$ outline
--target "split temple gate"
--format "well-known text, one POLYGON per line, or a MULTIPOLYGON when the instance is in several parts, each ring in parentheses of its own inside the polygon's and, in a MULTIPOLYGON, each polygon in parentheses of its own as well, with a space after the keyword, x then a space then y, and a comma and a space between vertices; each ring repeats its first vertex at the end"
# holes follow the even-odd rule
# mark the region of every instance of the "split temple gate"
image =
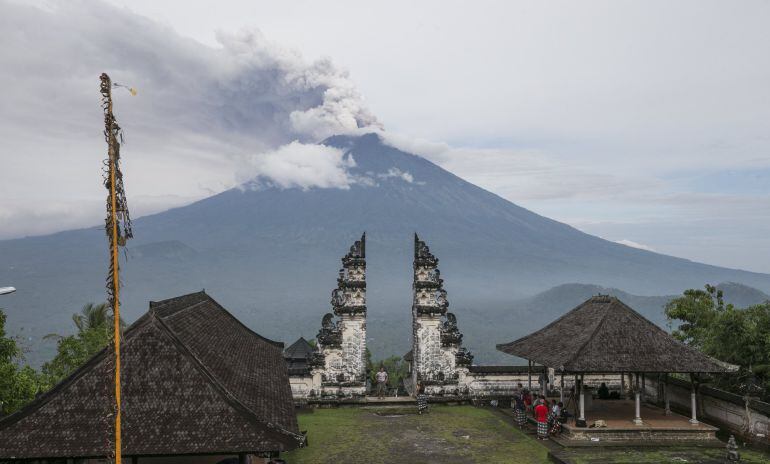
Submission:
MULTIPOLYGON (((448 311, 449 303, 438 266, 439 259, 432 254, 427 244, 415 234, 414 239, 412 324, 412 350, 404 357, 410 368, 410 378, 403 387, 411 393, 418 382, 422 382, 429 396, 456 399, 510 397, 519 382, 531 380, 526 370, 519 366, 472 366, 473 356, 462 344, 463 336, 458 327, 456 315, 448 311)), ((366 239, 365 233, 342 259, 343 268, 339 270, 338 286, 332 293, 331 304, 334 311, 323 316, 322 326, 316 337, 315 347, 302 337, 285 350, 284 356, 288 365, 294 400, 335 401, 342 399, 363 399, 367 394, 365 353, 366 347, 366 271, 365 249, 366 239)))

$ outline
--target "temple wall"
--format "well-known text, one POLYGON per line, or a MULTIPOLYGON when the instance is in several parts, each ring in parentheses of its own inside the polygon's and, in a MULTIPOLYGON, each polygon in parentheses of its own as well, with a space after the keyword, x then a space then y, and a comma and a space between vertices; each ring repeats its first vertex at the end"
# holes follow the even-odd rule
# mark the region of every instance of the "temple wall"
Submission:
POLYGON ((317 391, 320 387, 320 375, 317 381, 314 381, 314 376, 308 375, 304 376, 289 376, 290 384, 293 398, 307 398, 311 391, 317 391))
MULTIPOLYGON (((747 402, 741 396, 711 387, 703 384, 699 389, 697 399, 698 413, 698 419, 727 430, 748 441, 765 446, 770 446, 770 404, 754 400, 747 402)), ((691 396, 690 398, 691 387, 689 382, 674 378, 670 378, 667 386, 670 405, 672 410, 688 416, 690 415, 691 396)), ((663 398, 657 377, 645 378, 645 398, 648 403, 663 405, 663 398)))

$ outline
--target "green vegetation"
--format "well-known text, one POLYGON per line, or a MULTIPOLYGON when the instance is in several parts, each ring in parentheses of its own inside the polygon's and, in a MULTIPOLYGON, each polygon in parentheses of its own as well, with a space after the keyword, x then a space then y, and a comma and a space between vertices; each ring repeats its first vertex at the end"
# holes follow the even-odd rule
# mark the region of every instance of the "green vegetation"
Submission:
MULTIPOLYGON (((366 366, 372 386, 376 384, 376 375, 380 367, 384 367, 388 375, 388 382, 389 388, 398 388, 403 391, 403 380, 408 377, 408 366, 401 356, 391 356, 383 360, 373 361, 371 353, 367 347, 365 354, 366 366)), ((405 393, 401 390, 400 394, 405 393)))
MULTIPOLYGON (((64 336, 52 334, 46 337, 57 339, 57 355, 43 366, 40 373, 24 363, 22 351, 15 339, 7 336, 5 330, 6 315, 0 309, 0 416, 12 413, 33 399, 37 393, 46 391, 65 377, 69 375, 112 341, 113 329, 113 320, 109 306, 105 303, 99 304, 88 303, 84 306, 80 312, 73 315, 73 321, 77 331, 74 335, 64 336)), ((124 326, 123 320, 120 326, 124 326)))
MULTIPOLYGON (((58 382, 73 372, 90 358, 110 343, 113 338, 113 319, 109 305, 105 303, 98 304, 90 303, 83 306, 80 313, 73 314, 73 322, 77 330, 75 334, 69 336, 51 335, 46 337, 57 339, 57 354, 52 360, 45 363, 42 368, 41 383, 41 388, 45 390, 49 389, 58 382)), ((121 328, 125 325, 121 320, 121 328)))
POLYGON ((23 360, 22 351, 15 339, 7 336, 5 331, 6 315, 0 309, 0 417, 18 409, 26 403, 32 400, 38 391, 38 373, 30 367, 22 364, 23 360))
POLYGON ((417 415, 415 409, 361 408, 319 409, 299 415, 300 429, 308 431, 309 447, 285 454, 287 461, 294 464, 313 463, 364 462, 369 464, 399 462, 490 463, 547 463, 547 449, 540 443, 526 436, 495 411, 467 406, 436 406, 426 415, 417 415))
POLYGON ((731 304, 724 304, 722 291, 710 285, 706 285, 704 290, 687 289, 682 296, 672 300, 665 306, 665 313, 671 325, 678 324, 672 335, 689 344, 718 359, 740 366, 738 373, 720 375, 716 382, 720 388, 744 395, 758 396, 765 400, 770 400, 767 389, 770 385, 770 302, 737 309, 731 304))

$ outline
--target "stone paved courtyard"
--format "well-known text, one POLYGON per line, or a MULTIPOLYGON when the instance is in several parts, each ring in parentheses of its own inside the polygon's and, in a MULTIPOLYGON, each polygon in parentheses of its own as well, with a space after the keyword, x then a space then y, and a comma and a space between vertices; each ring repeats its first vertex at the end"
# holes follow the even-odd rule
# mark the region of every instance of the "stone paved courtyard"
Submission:
MULTIPOLYGON (((412 407, 392 407, 317 409, 299 414, 300 429, 308 431, 309 447, 282 455, 289 464, 360 463, 429 463, 452 464, 481 463, 549 463, 548 452, 552 451, 565 463, 583 464, 614 463, 720 463, 725 451, 721 449, 674 448, 617 449, 578 449, 565 451, 553 442, 542 443, 535 439, 533 430, 522 432, 512 425, 511 418, 497 410, 464 406, 433 406, 429 415, 417 415, 412 407)), ((752 451, 741 450, 745 463, 770 463, 770 456, 752 451)))

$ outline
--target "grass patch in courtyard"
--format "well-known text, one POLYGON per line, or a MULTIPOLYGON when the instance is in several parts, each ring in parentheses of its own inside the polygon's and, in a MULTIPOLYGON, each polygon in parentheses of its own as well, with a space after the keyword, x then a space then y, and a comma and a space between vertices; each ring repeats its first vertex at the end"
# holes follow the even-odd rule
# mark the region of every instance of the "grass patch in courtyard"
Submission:
POLYGON ((292 464, 316 464, 346 462, 371 464, 400 462, 421 463, 461 464, 480 462, 487 463, 510 463, 533 464, 547 463, 547 447, 522 433, 494 411, 468 406, 432 406, 429 414, 416 415, 413 410, 378 408, 352 408, 318 409, 298 414, 300 429, 308 431, 309 447, 284 454, 285 459, 292 464))
MULTIPOLYGON (((520 432, 507 417, 494 410, 467 406, 432 406, 429 415, 416 415, 416 408, 400 407, 315 409, 298 415, 301 430, 308 430, 309 447, 281 455, 291 464, 317 464, 346 462, 374 464, 400 462, 453 464, 490 463, 537 464, 550 462, 547 457, 548 449, 531 434, 520 432)), ((574 448, 564 449, 556 446, 558 454, 572 464, 611 464, 724 463, 725 448, 698 448, 690 446, 658 448, 574 448)), ((741 449, 742 462, 749 464, 770 463, 770 455, 757 451, 741 449)))

